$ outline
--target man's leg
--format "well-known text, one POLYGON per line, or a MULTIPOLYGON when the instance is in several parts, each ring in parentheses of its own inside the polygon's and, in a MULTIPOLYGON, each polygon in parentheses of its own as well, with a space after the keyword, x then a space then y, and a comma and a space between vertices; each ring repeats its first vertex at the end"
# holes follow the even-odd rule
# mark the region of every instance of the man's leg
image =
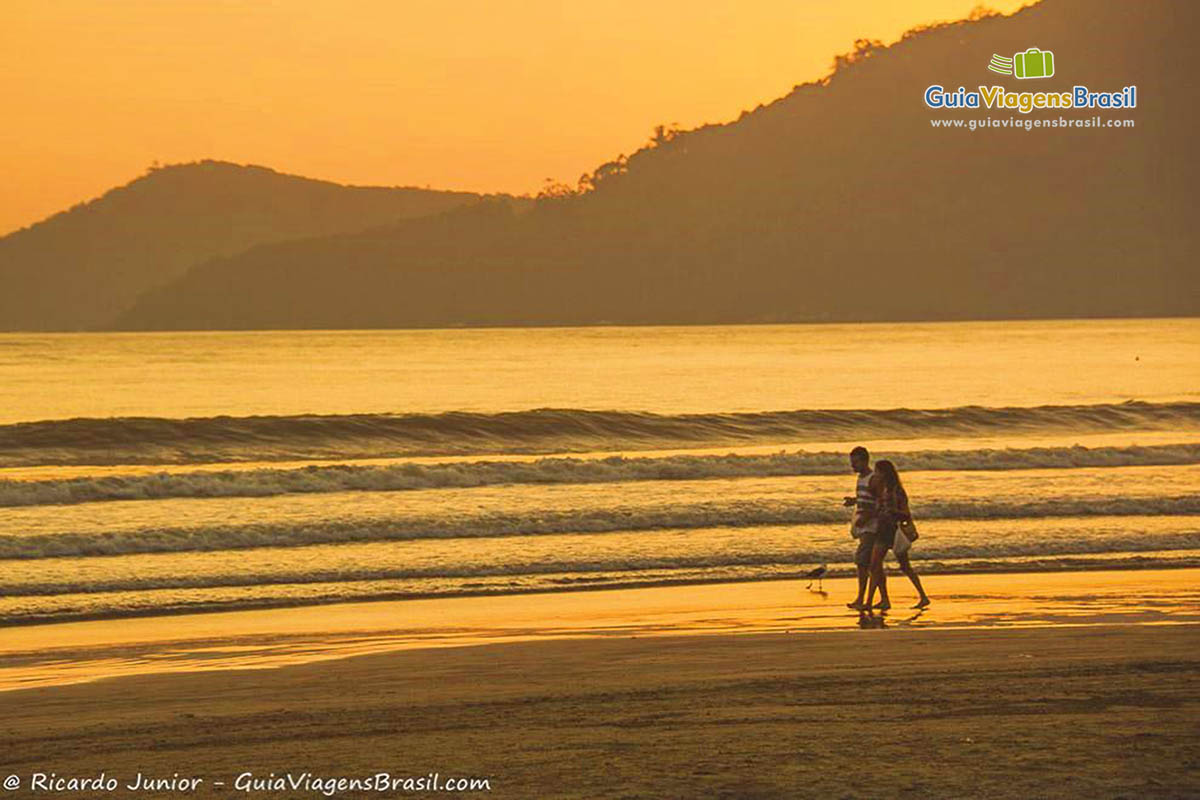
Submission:
POLYGON ((858 592, 854 601, 846 605, 859 611, 865 608, 863 604, 868 584, 871 556, 873 549, 873 537, 865 533, 860 537, 855 556, 855 561, 858 584, 858 592))

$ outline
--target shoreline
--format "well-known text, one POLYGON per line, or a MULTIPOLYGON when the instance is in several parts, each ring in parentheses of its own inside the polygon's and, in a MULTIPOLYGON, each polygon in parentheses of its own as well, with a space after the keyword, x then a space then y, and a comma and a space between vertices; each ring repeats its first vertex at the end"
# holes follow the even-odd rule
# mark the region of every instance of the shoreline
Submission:
MULTIPOLYGON (((339 605, 536 596, 648 589, 662 589, 786 581, 808 582, 804 575, 808 570, 755 576, 721 576, 672 580, 590 585, 583 584, 552 588, 543 587, 497 591, 449 591, 433 594, 409 592, 385 593, 368 597, 316 599, 302 601, 265 599, 258 604, 198 606, 182 608, 152 608, 57 617, 19 617, 0 620, 0 633, 9 629, 60 625, 85 622, 116 622, 135 619, 188 617, 198 615, 313 608, 339 605)), ((916 563, 920 576, 1028 575, 1045 575, 1112 572, 1167 571, 1200 569, 1200 550, 1172 550, 1108 554, 1089 553, 1015 557, 1011 558, 1079 560, 1077 565, 1056 565, 1038 569, 1023 569, 1020 563, 976 567, 954 564, 943 566, 936 562, 916 563), (1177 562, 1146 558, 1159 554, 1178 554, 1177 562), (1118 559, 1105 559, 1109 555, 1124 556, 1118 559)), ((849 562, 830 564, 825 581, 853 578, 854 566, 849 562)), ((908 581, 897 567, 891 554, 885 563, 889 579, 908 581)))
POLYGON ((793 320, 760 320, 701 322, 690 321, 664 322, 524 322, 441 325, 426 325, 402 327, 335 328, 325 327, 283 328, 238 327, 222 328, 100 328, 84 330, 22 330, 0 331, 0 334, 21 335, 106 335, 251 334, 303 333, 313 332, 330 333, 421 332, 428 331, 451 333, 467 330, 498 330, 519 331, 531 328, 553 330, 573 330, 583 328, 611 329, 676 328, 708 327, 715 328, 806 326, 839 326, 892 325, 910 323, 936 325, 985 324, 1003 322, 1064 322, 1093 321, 1097 322, 1150 321, 1191 321, 1196 315, 1104 315, 1048 316, 947 316, 934 319, 906 317, 867 319, 853 318, 835 319, 825 316, 799 317, 793 320))

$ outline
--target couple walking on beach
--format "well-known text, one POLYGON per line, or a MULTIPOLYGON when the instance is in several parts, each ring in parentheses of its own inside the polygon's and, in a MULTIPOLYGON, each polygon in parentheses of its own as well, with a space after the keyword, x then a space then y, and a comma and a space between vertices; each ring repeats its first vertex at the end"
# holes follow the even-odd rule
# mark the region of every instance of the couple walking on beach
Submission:
POLYGON ((914 608, 925 608, 931 602, 910 562, 908 549, 916 535, 908 505, 908 498, 894 464, 887 460, 879 460, 872 471, 868 450, 860 445, 850 452, 850 466, 858 475, 855 497, 845 497, 845 505, 855 507, 851 535, 859 541, 855 557, 859 593, 854 601, 847 604, 849 608, 867 613, 873 608, 883 611, 891 607, 883 563, 888 550, 892 549, 904 574, 911 580, 921 597, 914 608), (881 597, 879 603, 872 606, 876 589, 881 597))

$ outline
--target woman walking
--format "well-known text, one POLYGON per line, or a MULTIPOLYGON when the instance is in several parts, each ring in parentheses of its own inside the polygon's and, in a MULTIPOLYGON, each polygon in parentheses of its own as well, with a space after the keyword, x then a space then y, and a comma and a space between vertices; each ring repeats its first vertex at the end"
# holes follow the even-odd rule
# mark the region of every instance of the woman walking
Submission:
MULTIPOLYGON (((877 586, 880 592, 880 603, 874 607, 880 610, 888 610, 891 606, 887 591, 883 563, 888 549, 893 549, 898 526, 902 520, 912 521, 907 495, 894 464, 888 460, 879 460, 875 466, 875 472, 879 477, 877 484, 877 520, 876 537, 869 570, 869 584, 866 605, 870 609, 877 586)), ((902 572, 909 577, 921 597, 914 608, 925 608, 931 602, 924 590, 919 578, 909 559, 909 553, 907 549, 896 555, 902 572)))

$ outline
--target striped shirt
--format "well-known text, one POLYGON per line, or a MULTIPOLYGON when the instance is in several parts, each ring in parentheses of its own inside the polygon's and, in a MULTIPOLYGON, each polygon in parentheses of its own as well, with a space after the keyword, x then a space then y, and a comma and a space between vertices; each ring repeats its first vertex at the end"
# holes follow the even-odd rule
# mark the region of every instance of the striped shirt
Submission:
POLYGON ((855 511, 851 527, 851 537, 858 539, 866 535, 873 535, 876 529, 876 521, 874 513, 876 501, 871 489, 872 472, 859 476, 856 487, 856 502, 855 511))
POLYGON ((860 510, 873 510, 876 504, 876 500, 871 488, 870 483, 873 476, 873 472, 869 472, 859 476, 856 486, 856 508, 860 510))

